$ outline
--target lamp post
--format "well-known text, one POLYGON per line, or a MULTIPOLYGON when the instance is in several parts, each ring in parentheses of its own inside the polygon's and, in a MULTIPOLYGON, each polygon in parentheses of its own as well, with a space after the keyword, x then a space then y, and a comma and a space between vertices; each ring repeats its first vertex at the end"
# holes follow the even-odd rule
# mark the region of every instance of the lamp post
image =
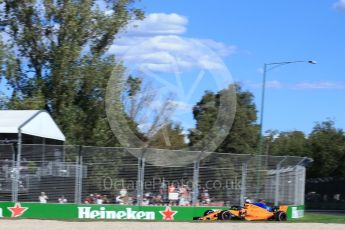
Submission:
POLYGON ((297 63, 302 63, 315 64, 318 62, 311 60, 309 61, 290 61, 284 62, 270 63, 264 64, 263 72, 262 87, 261 105, 260 114, 260 133, 258 155, 262 155, 263 143, 264 140, 263 133, 264 111, 265 100, 266 82, 266 76, 269 71, 275 68, 285 65, 297 63))
POLYGON ((259 139, 257 155, 258 159, 257 160, 257 184, 256 189, 257 189, 256 193, 257 197, 259 195, 260 185, 260 173, 259 171, 261 166, 261 162, 259 159, 263 153, 264 136, 263 132, 264 114, 265 97, 266 85, 266 80, 267 72, 271 71, 271 70, 281 66, 290 64, 299 63, 317 64, 316 61, 310 60, 308 61, 290 61, 282 62, 268 63, 264 64, 263 70, 262 89, 261 103, 259 131, 259 135, 260 135, 259 139))

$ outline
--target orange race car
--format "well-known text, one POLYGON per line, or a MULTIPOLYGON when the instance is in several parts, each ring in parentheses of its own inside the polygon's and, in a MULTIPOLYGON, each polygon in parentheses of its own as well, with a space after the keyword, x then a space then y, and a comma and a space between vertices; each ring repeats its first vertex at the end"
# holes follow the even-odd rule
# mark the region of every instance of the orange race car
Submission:
POLYGON ((211 210, 207 210, 202 217, 195 217, 194 220, 241 220, 256 221, 264 220, 287 221, 287 216, 286 214, 288 206, 281 206, 272 208, 264 204, 260 203, 246 203, 243 207, 237 206, 233 206, 227 210, 221 210, 215 211, 211 210))

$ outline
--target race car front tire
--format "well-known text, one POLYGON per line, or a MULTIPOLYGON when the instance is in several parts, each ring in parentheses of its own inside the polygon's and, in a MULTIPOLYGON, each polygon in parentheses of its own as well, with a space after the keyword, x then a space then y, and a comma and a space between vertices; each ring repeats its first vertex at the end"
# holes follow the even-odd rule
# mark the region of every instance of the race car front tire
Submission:
POLYGON ((225 210, 223 211, 221 211, 218 215, 218 219, 221 220, 230 220, 232 217, 231 213, 225 210))
POLYGON ((287 220, 287 216, 285 212, 279 211, 275 213, 275 220, 278 221, 286 221, 287 220))

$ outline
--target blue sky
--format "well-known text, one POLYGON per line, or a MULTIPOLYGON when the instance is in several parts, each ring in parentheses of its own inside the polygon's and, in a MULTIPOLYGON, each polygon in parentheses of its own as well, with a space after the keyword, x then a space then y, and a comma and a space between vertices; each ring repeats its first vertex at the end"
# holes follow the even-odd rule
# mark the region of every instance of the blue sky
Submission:
MULTIPOLYGON (((160 31, 162 36, 168 36, 172 34, 182 39, 194 39, 208 45, 223 59, 226 66, 230 70, 234 81, 241 83, 244 89, 252 91, 256 97, 255 102, 260 104, 260 87, 262 76, 262 67, 264 63, 301 60, 316 60, 318 65, 310 65, 305 63, 291 64, 269 71, 267 77, 267 92, 265 114, 264 129, 276 129, 281 131, 300 130, 309 133, 316 122, 331 119, 335 121, 338 128, 345 128, 345 111, 343 102, 345 94, 345 33, 344 29, 345 19, 345 1, 329 0, 320 1, 308 0, 281 0, 251 1, 247 0, 235 1, 231 0, 227 1, 166 0, 162 1, 143 0, 139 5, 149 14, 157 14, 152 27, 160 31), (165 16, 175 14, 175 19, 164 20, 165 16), (161 29, 171 29, 170 33, 161 29)), ((201 81, 200 92, 196 91, 195 102, 204 89, 217 90, 208 80, 201 81)), ((189 87, 191 77, 195 76, 192 70, 188 69, 183 73, 185 87, 189 87)), ((186 115, 180 117, 182 124, 188 127, 192 124, 190 118, 186 115)), ((144 26, 146 32, 150 31, 150 22, 144 26)), ((137 33, 130 33, 126 39, 137 36, 137 33)), ((194 70, 201 68, 197 65, 194 70)), ((153 32, 152 36, 158 35, 153 32)), ((180 54, 176 52, 175 57, 180 54)))
MULTIPOLYGON (((182 124, 185 129, 193 128, 195 122, 192 117, 191 108, 201 97, 205 90, 217 91, 225 87, 229 82, 238 81, 243 88, 254 93, 256 105, 260 104, 262 69, 264 63, 303 60, 315 60, 319 63, 315 66, 304 63, 293 64, 274 69, 267 74, 267 89, 264 126, 264 130, 273 129, 283 131, 300 130, 309 133, 316 122, 331 119, 336 122, 336 127, 345 129, 345 111, 343 104, 345 93, 345 14, 345 0, 279 0, 254 1, 244 0, 201 0, 166 0, 162 1, 142 0, 138 5, 147 13, 144 21, 131 23, 125 32, 121 34, 110 48, 109 53, 114 53, 123 59, 130 72, 141 75, 155 82, 158 94, 173 91, 177 95, 174 102, 177 108, 174 119, 182 124)), ((0 88, 4 89, 3 82, 0 88)))

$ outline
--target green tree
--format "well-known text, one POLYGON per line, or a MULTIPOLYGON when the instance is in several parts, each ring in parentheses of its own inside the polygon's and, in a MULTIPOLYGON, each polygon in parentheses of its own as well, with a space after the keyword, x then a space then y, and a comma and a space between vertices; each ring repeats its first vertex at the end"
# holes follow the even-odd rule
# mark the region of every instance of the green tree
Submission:
POLYGON ((223 152, 242 153, 247 154, 251 154, 255 153, 258 141, 259 127, 256 123, 257 119, 257 114, 256 107, 254 101, 254 97, 252 93, 248 91, 243 91, 240 86, 237 86, 237 102, 235 119, 229 134, 217 151, 223 152))
MULTIPOLYGON (((8 46, 1 40, 0 41, 0 83, 4 84, 3 83, 4 79, 5 81, 5 76, 10 76, 11 79, 15 79, 18 77, 17 74, 16 67, 17 69, 17 63, 15 59, 13 54, 10 51, 8 46)), ((0 91, 0 109, 4 109, 7 108, 8 100, 6 96, 4 91, 0 91)))
MULTIPOLYGON (((258 126, 256 123, 257 116, 256 115, 256 108, 253 99, 253 94, 248 91, 243 91, 239 85, 232 85, 227 89, 217 93, 209 92, 205 92, 205 94, 199 102, 193 108, 194 119, 196 120, 196 132, 191 132, 189 136, 191 146, 196 143, 196 142, 204 137, 212 127, 217 118, 219 99, 222 93, 231 90, 231 86, 236 88, 236 112, 233 124, 229 133, 217 150, 220 152, 243 153, 250 154, 255 152, 258 139, 258 126)), ((229 112, 228 116, 232 116, 229 112)))
POLYGON ((186 146, 185 139, 184 141, 185 136, 184 136, 182 127, 178 124, 169 123, 164 126, 157 132, 155 134, 151 139, 150 143, 150 147, 152 147, 162 149, 168 149, 177 150, 185 148, 186 146))
POLYGON ((307 156, 311 153, 310 152, 308 144, 308 140, 306 136, 303 132, 299 131, 294 131, 290 132, 280 132, 282 133, 271 132, 265 139, 265 144, 264 148, 265 150, 264 152, 269 154, 270 155, 277 155, 284 156, 282 155, 299 156, 307 156))
POLYGON ((333 121, 326 121, 321 123, 317 123, 309 137, 309 147, 311 152, 310 156, 312 157, 314 161, 311 168, 307 171, 308 173, 308 177, 315 177, 338 176, 345 176, 345 135, 343 130, 335 128, 333 121))
POLYGON ((200 101, 193 107, 193 114, 194 118, 196 121, 196 129, 194 130, 190 130, 189 137, 189 143, 190 145, 194 145, 199 141, 203 139, 207 133, 207 131, 211 129, 217 117, 217 114, 218 110, 216 106, 216 101, 217 97, 216 94, 210 91, 206 91, 204 95, 200 101))
POLYGON ((116 35, 133 19, 143 19, 142 11, 134 7, 134 0, 103 1, 89 0, 67 0, 63 1, 39 0, 26 0, 20 1, 4 0, 0 9, 0 23, 9 37, 8 46, 12 48, 12 53, 16 52, 15 62, 5 66, 6 77, 13 93, 7 106, 13 109, 45 109, 50 112, 64 132, 69 143, 78 144, 105 144, 96 138, 110 135, 110 128, 104 121, 105 117, 104 102, 106 85, 114 67, 119 65, 113 56, 107 54, 108 48, 112 43, 116 35), (103 135, 99 135, 99 131, 104 131, 103 135))

